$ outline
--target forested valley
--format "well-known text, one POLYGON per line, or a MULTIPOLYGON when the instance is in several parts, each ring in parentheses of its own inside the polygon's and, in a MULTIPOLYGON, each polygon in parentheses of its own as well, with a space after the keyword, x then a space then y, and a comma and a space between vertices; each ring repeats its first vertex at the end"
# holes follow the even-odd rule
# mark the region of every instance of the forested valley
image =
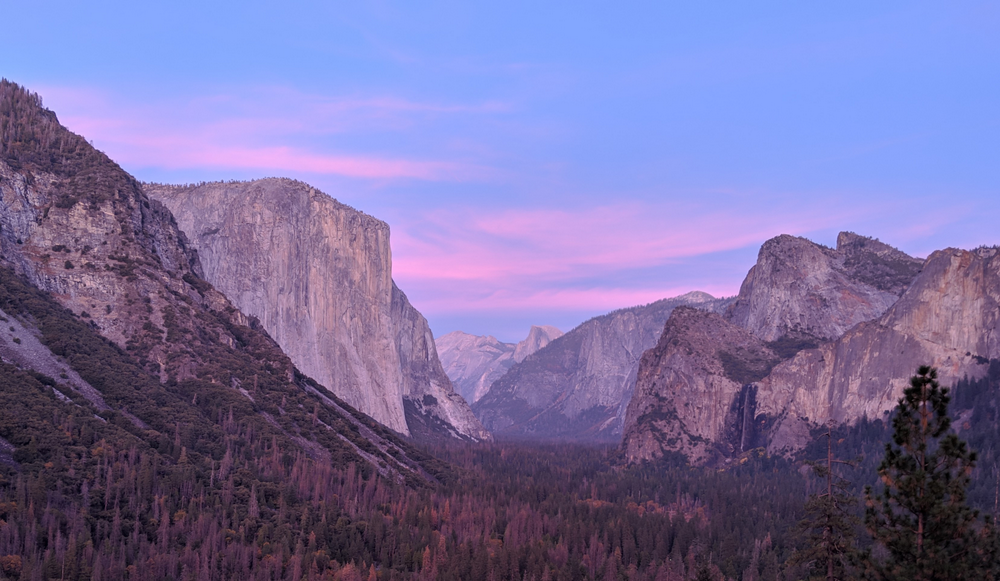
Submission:
MULTIPOLYGON (((760 447, 736 454, 720 449, 710 465, 694 466, 676 452, 654 462, 629 464, 620 447, 514 441, 416 443, 372 420, 299 371, 255 319, 244 316, 199 275, 172 218, 147 199, 139 183, 42 109, 40 98, 0 80, 0 168, 25 211, 4 225, 0 247, 9 253, 0 273, 0 458, 0 578, 26 580, 232 580, 755 581, 806 579, 996 579, 999 553, 994 521, 1000 512, 1000 360, 993 361, 985 378, 959 381, 950 397, 938 389, 929 370, 920 370, 897 413, 812 432, 810 445, 789 458, 760 447), (39 235, 37 245, 13 232, 31 225, 52 236, 91 236, 94 243, 72 248, 39 235), (74 211, 82 224, 105 219, 103 229, 63 231, 52 225, 74 211), (75 304, 66 297, 103 286, 107 300, 75 304), (98 320, 130 330, 117 343, 103 334, 98 320)), ((985 366, 990 361, 969 351, 965 357, 985 366)))
MULTIPOLYGON (((214 456, 190 453, 180 432, 154 446, 59 395, 48 381, 4 365, 2 371, 3 434, 16 448, 5 456, 0 502, 0 563, 4 577, 16 579, 417 579, 572 580, 804 579, 810 567, 793 556, 809 542, 801 524, 807 499, 826 485, 801 460, 826 458, 826 439, 821 437, 797 459, 775 458, 758 449, 724 466, 694 468, 678 458, 640 466, 623 466, 616 448, 510 442, 438 446, 425 452, 438 458, 438 474, 419 486, 382 477, 366 463, 322 463, 288 450, 225 413, 219 423, 224 436, 214 456), (17 434, 30 434, 29 441, 17 441, 17 434)), ((990 377, 957 385, 952 406, 955 428, 981 454, 967 491, 970 503, 990 516, 997 512, 998 454, 995 441, 1000 364, 992 365, 990 377)), ((849 484, 858 548, 872 545, 861 525, 864 485, 876 485, 876 471, 892 428, 879 419, 833 430, 835 455, 859 461, 837 471, 849 484)))

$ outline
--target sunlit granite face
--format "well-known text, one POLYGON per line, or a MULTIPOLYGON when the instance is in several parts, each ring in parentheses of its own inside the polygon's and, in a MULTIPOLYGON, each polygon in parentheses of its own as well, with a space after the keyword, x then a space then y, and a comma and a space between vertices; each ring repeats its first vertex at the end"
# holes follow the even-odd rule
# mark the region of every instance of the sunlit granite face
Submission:
POLYGON ((301 370, 365 413, 400 433, 410 434, 404 399, 412 399, 420 413, 437 417, 460 437, 483 439, 489 437, 462 398, 456 395, 439 362, 427 322, 392 282, 388 225, 338 202, 303 183, 285 179, 267 179, 250 182, 205 184, 189 187, 146 185, 149 195, 162 201, 172 212, 198 252, 207 279, 247 314, 256 317, 301 370))

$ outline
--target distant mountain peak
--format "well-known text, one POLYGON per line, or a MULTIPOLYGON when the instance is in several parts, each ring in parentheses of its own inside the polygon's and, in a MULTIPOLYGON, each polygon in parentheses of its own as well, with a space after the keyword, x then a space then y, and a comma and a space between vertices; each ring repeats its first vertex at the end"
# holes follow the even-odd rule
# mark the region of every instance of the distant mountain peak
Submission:
POLYGON ((513 355, 514 362, 520 362, 547 345, 552 341, 562 336, 563 332, 555 327, 546 325, 540 326, 533 325, 530 329, 527 337, 516 345, 513 355))
POLYGON ((693 304, 706 303, 711 301, 718 300, 712 295, 702 291, 695 290, 678 296, 677 299, 683 300, 689 304, 693 304))
POLYGON ((706 293, 696 291, 677 297, 667 298, 645 305, 621 309, 588 320, 541 348, 532 355, 514 363, 504 375, 493 382, 488 393, 474 403, 473 410, 495 434, 543 439, 614 440, 620 436, 627 406, 635 384, 636 372, 643 352, 656 344, 665 322, 675 307, 690 305, 700 309, 720 311, 729 303, 729 299, 715 299, 706 293))
POLYGON ((439 356, 446 373, 455 385, 457 390, 471 405, 486 393, 494 381, 504 374, 510 366, 525 359, 563 334, 557 327, 545 325, 532 325, 529 330, 527 337, 516 344, 501 342, 491 335, 478 336, 459 331, 454 331, 440 337, 435 340, 439 356))

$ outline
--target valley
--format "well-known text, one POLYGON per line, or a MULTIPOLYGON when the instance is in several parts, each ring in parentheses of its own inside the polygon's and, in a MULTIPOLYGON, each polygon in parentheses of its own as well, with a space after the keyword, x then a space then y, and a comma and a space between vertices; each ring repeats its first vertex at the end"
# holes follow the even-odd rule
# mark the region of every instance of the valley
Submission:
MULTIPOLYGON (((566 331, 536 323, 518 343, 456 331, 437 336, 394 278, 389 226, 298 180, 276 178, 177 185, 140 182, 42 106, 41 97, 7 80, 0 82, 0 552, 0 577, 15 579, 315 579, 384 581, 414 579, 718 581, 807 578, 816 567, 800 529, 826 480, 808 466, 824 458, 855 458, 836 473, 852 499, 891 488, 882 459, 904 421, 899 405, 920 366, 931 366, 950 395, 934 405, 945 427, 932 435, 931 451, 960 449, 966 441, 979 456, 947 474, 963 486, 942 500, 996 517, 1000 472, 997 413, 1000 408, 1000 259, 997 247, 937 250, 921 260, 874 238, 841 231, 833 248, 790 234, 766 239, 735 297, 695 291, 601 314, 566 331)), ((892 562, 859 501, 844 528, 857 561, 846 570, 892 562)), ((1000 538, 990 522, 978 520, 963 533, 979 540, 969 558, 997 573, 1000 538)))

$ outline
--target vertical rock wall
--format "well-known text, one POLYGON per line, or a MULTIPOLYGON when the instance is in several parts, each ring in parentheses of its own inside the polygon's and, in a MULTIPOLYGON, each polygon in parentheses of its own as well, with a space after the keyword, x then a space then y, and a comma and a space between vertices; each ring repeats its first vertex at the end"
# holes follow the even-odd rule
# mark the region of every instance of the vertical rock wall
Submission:
POLYGON ((697 462, 743 453, 748 441, 776 453, 798 450, 809 441, 811 428, 828 422, 851 423, 863 417, 881 418, 893 408, 918 365, 937 366, 942 384, 949 385, 964 377, 980 377, 987 371, 989 361, 1000 357, 1000 253, 995 247, 969 251, 950 249, 936 252, 921 262, 873 239, 842 232, 835 251, 801 239, 783 235, 764 244, 758 262, 749 273, 736 303, 727 312, 727 320, 688 310, 675 310, 657 347, 645 355, 626 423, 624 449, 630 460, 652 459, 674 450, 697 462), (733 338, 743 333, 742 342, 758 341, 750 351, 734 348, 733 338), (753 356, 754 349, 766 356, 753 356))
MULTIPOLYGON (((432 343, 425 340, 426 321, 406 300, 392 282, 388 225, 342 204, 303 183, 285 179, 266 179, 240 183, 212 183, 189 187, 146 185, 148 195, 160 200, 171 210, 199 253, 206 278, 244 312, 257 318, 299 368, 352 405, 399 433, 410 434, 403 399, 412 394, 431 392, 441 395, 438 414, 460 418, 468 408, 463 399, 445 397, 454 393, 436 358, 432 343)), ((478 439, 488 436, 474 419, 453 427, 459 434, 478 439)))

